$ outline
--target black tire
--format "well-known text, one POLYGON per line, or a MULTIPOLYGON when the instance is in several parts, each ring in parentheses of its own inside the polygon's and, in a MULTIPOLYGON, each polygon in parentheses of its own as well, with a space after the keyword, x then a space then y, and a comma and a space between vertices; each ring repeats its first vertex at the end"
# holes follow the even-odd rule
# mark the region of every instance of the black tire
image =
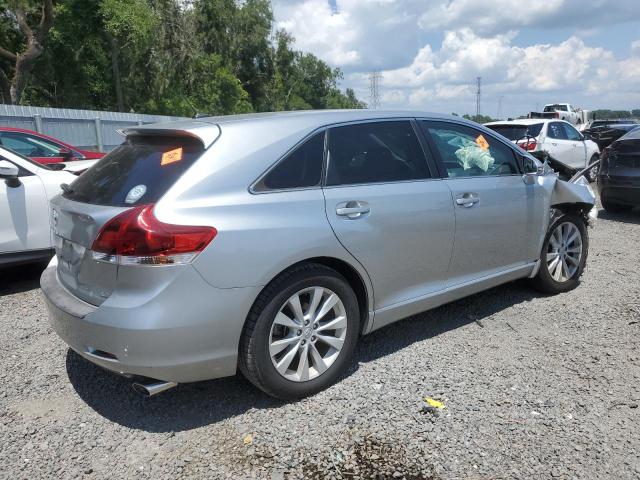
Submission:
POLYGON ((589 239, 585 222, 580 216, 573 214, 566 214, 555 220, 549 229, 545 238, 540 256, 540 266, 537 275, 532 280, 532 286, 543 293, 552 294, 556 294, 566 292, 575 288, 579 283, 579 279, 583 272, 585 267, 588 254, 589 239), (582 247, 581 256, 578 268, 574 274, 567 280, 563 282, 559 282, 554 279, 549 271, 548 265, 546 260, 549 247, 550 238, 555 228, 564 223, 573 223, 578 229, 582 238, 582 247))
POLYGON ((300 264, 285 272, 272 281, 260 294, 254 303, 245 324, 239 346, 239 367, 244 376, 257 387, 269 395, 278 398, 288 400, 297 399, 312 395, 332 385, 344 371, 352 355, 359 337, 360 318, 357 298, 349 284, 340 273, 321 264, 300 264), (299 382, 287 379, 280 375, 273 364, 269 351, 269 342, 272 323, 283 304, 293 295, 303 289, 312 286, 326 287, 336 293, 344 305, 347 316, 347 325, 346 338, 338 356, 325 372, 313 379, 299 382))
MULTIPOLYGON (((592 168, 588 171, 586 177, 589 182, 592 183, 596 181, 599 170, 599 164, 592 168)), ((599 155, 595 154, 594 154, 589 161, 589 165, 592 165, 591 164, 599 159, 599 155)))
POLYGON ((627 205, 623 205, 615 203, 610 202, 603 199, 601 201, 603 207, 607 212, 614 213, 625 213, 631 210, 634 207, 627 205))

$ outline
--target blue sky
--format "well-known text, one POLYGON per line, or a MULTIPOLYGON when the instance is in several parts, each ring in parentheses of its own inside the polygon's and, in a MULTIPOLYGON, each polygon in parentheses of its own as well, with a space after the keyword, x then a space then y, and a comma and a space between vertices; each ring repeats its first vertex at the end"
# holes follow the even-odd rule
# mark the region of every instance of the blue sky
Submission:
POLYGON ((566 101, 586 109, 607 108, 640 108, 640 0, 550 0, 530 2, 504 0, 273 0, 277 27, 285 28, 296 37, 296 48, 314 53, 345 73, 341 86, 354 88, 361 99, 368 101, 368 72, 378 68, 382 73, 381 95, 383 108, 403 108, 442 112, 475 113, 475 77, 483 77, 482 113, 497 117, 499 104, 501 116, 516 116, 549 102, 566 101))

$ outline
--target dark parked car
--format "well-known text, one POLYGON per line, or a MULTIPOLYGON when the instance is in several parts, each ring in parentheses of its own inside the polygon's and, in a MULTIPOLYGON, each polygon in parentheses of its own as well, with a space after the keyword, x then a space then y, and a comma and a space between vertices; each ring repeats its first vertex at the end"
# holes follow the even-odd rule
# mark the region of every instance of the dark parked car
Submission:
POLYGON ((625 135, 619 138, 603 151, 601 163, 597 179, 597 183, 602 204, 606 211, 617 212, 629 210, 634 206, 640 206, 640 129, 636 128, 625 135))
POLYGON ((634 129, 640 128, 640 124, 632 120, 622 122, 614 120, 609 123, 598 120, 600 121, 595 121, 593 125, 583 131, 583 134, 587 135, 591 140, 598 144, 601 152, 608 146, 616 140, 634 129))

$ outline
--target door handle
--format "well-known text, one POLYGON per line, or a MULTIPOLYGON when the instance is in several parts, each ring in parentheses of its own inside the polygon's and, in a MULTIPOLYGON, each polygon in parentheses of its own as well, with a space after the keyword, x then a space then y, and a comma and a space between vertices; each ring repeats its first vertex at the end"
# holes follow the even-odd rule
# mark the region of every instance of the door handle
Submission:
POLYGON ((368 203, 363 201, 349 201, 340 203, 336 207, 336 214, 339 216, 343 216, 349 219, 355 219, 360 218, 369 213, 370 213, 370 207, 368 203))
POLYGON ((480 200, 477 194, 466 193, 456 199, 456 205, 462 206, 466 208, 470 208, 477 204, 480 200))
POLYGON ((559 144, 552 142, 551 144, 552 146, 556 146, 559 144))

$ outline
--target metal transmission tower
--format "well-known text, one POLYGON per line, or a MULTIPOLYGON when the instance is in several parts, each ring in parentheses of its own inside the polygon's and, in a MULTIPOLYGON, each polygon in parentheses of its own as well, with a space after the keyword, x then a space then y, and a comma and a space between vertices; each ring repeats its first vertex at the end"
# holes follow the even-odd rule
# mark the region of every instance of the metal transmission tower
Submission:
POLYGON ((476 79, 477 88, 476 109, 476 121, 480 121, 479 120, 481 109, 481 81, 482 77, 478 76, 476 79))
POLYGON ((373 71, 369 74, 370 86, 370 98, 369 109, 380 109, 380 96, 379 91, 380 83, 382 79, 382 74, 378 71, 373 71))

